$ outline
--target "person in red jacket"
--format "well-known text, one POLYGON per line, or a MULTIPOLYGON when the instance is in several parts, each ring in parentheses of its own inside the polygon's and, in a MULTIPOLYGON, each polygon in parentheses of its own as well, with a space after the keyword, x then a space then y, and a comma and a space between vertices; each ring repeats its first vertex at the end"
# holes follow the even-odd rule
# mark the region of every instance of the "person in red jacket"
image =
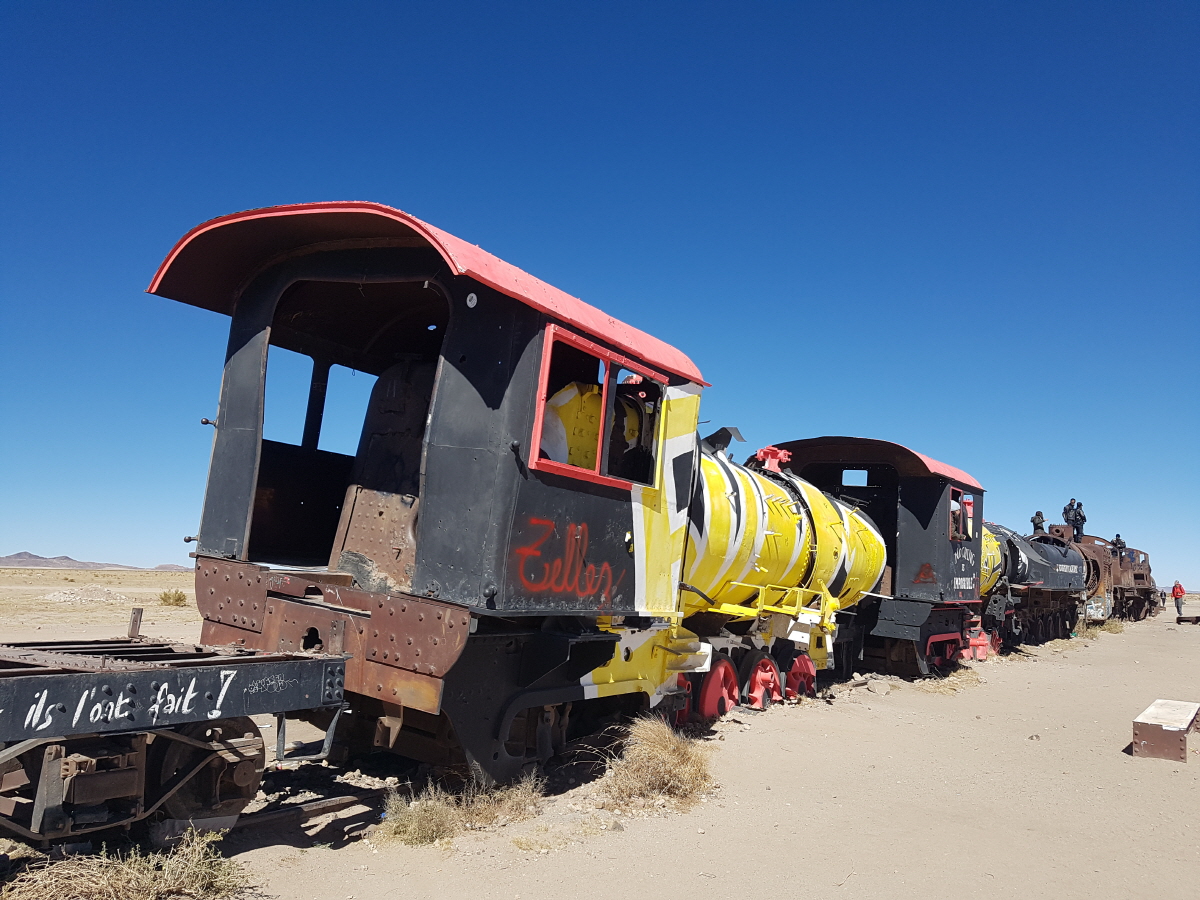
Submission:
POLYGON ((1183 616, 1183 601, 1186 591, 1178 580, 1175 580, 1171 593, 1176 606, 1178 616, 1183 616))

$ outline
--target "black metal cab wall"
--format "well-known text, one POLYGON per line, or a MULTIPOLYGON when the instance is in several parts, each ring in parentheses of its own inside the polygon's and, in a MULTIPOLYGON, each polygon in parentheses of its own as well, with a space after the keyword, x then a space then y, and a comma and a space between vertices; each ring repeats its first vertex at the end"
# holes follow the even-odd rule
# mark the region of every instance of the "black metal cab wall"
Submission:
POLYGON ((684 354, 452 236, 394 209, 373 204, 331 203, 256 210, 206 222, 184 237, 160 267, 149 292, 232 316, 197 554, 330 573, 368 591, 419 595, 506 614, 633 613, 674 604, 668 569, 647 558, 657 516, 679 518, 677 480, 689 485, 701 376, 684 354), (307 408, 298 444, 263 437, 267 374, 279 349, 308 358, 307 408), (330 372, 340 366, 373 379, 356 452, 334 452, 320 447, 323 421, 328 418, 330 372))

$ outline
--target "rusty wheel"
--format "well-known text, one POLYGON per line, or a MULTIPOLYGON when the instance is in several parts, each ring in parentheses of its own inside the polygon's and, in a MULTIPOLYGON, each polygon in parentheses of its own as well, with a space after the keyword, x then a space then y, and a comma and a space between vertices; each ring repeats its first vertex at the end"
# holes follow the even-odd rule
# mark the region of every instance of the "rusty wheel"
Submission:
MULTIPOLYGON (((257 794, 265 764, 265 750, 261 747, 244 752, 243 758, 236 761, 219 756, 210 761, 168 798, 160 808, 171 818, 189 820, 237 816, 257 794)), ((193 745, 159 736, 153 744, 149 774, 156 795, 167 788, 176 776, 191 771, 209 752, 193 745)), ((178 734, 196 741, 232 740, 245 737, 261 739, 261 732, 250 718, 240 717, 209 722, 193 723, 176 729, 178 734)))

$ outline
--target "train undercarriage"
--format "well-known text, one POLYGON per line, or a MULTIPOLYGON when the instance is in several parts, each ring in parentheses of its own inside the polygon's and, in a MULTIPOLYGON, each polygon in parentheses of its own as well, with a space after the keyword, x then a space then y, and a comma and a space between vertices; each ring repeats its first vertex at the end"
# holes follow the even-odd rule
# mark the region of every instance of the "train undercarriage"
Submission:
POLYGON ((213 829, 230 827, 258 790, 266 760, 266 747, 252 716, 324 708, 336 716, 344 706, 344 660, 340 655, 256 654, 234 649, 160 643, 135 637, 128 640, 0 644, 0 784, 0 831, 33 843, 67 842, 112 829, 147 826, 153 838, 165 842, 192 824, 213 829))

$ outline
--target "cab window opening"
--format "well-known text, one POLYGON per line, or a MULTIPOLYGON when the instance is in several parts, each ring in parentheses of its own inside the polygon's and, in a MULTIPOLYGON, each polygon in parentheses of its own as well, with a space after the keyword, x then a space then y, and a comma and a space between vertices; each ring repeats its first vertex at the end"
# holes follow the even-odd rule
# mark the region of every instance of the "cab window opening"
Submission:
POLYGON ((657 436, 663 389, 662 384, 599 348, 585 349, 556 335, 548 343, 549 358, 542 392, 541 431, 537 440, 538 453, 533 467, 543 462, 571 467, 598 477, 652 485, 657 454, 657 436))
POLYGON ((616 369, 609 387, 610 410, 607 416, 609 439, 607 446, 605 474, 643 484, 652 483, 655 459, 657 424, 661 400, 661 386, 639 374, 625 368, 610 367, 616 369))
POLYGON ((267 357, 262 439, 246 557, 258 563, 344 570, 348 559, 359 566, 352 573, 362 583, 404 585, 407 559, 397 563, 361 536, 377 522, 366 522, 368 510, 384 510, 405 534, 413 533, 417 516, 424 434, 448 312, 444 296, 417 283, 352 284, 337 282, 301 282, 286 291, 277 306, 267 357))
POLYGON ((974 534, 975 497, 971 494, 967 494, 960 490, 951 488, 950 527, 950 540, 958 542, 973 540, 974 534))

